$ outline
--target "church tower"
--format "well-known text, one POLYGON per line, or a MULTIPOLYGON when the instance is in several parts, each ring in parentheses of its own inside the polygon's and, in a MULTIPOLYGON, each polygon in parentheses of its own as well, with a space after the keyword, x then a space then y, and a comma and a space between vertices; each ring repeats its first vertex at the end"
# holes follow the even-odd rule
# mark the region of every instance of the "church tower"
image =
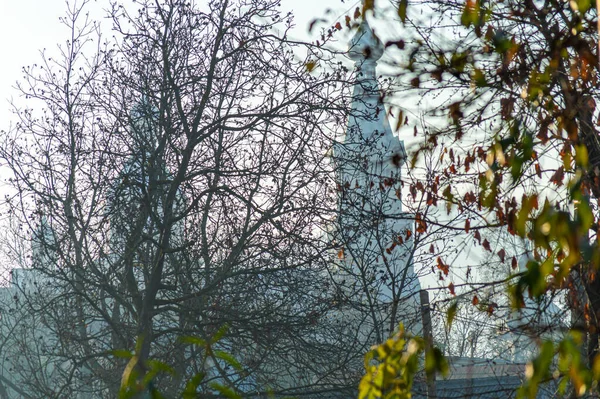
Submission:
MULTIPOLYGON (((149 273, 159 251, 158 244, 166 224, 171 223, 171 248, 181 247, 185 239, 184 224, 183 220, 171 221, 178 218, 179 214, 185 207, 185 199, 179 190, 175 198, 174 213, 167 221, 164 208, 173 178, 168 169, 164 149, 160 149, 159 140, 160 136, 159 111, 151 102, 147 96, 143 96, 132 108, 129 116, 130 120, 128 148, 129 154, 122 168, 108 191, 106 216, 110 224, 109 246, 107 250, 109 263, 113 263, 112 268, 122 271, 130 267, 139 285, 143 290, 149 278, 149 273)), ((178 264, 177 253, 167 251, 167 266, 163 275, 171 282, 177 278, 173 268, 178 264)))
POLYGON ((46 216, 42 215, 38 226, 32 235, 31 240, 32 260, 34 264, 34 268, 39 267, 36 263, 40 265, 44 268, 53 269, 56 267, 56 261, 54 251, 56 251, 56 241, 54 233, 46 216))
POLYGON ((346 288, 373 310, 372 322, 378 341, 387 338, 401 322, 413 333, 421 333, 419 297, 420 285, 413 267, 413 217, 403 212, 401 193, 401 167, 406 157, 403 142, 392 132, 382 99, 376 73, 377 62, 383 54, 383 45, 364 19, 350 43, 348 57, 355 62, 355 75, 351 110, 345 135, 334 147, 339 197, 339 208, 337 241, 341 249, 338 255, 346 288))

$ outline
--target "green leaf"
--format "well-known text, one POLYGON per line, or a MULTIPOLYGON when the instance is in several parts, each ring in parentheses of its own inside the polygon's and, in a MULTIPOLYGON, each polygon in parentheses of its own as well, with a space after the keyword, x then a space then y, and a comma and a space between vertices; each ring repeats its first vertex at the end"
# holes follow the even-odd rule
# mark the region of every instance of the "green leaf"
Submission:
POLYGON ((517 392, 517 398, 522 399, 536 399, 540 384, 549 378, 550 370, 554 356, 554 344, 550 341, 545 341, 540 349, 539 355, 530 363, 527 364, 525 374, 526 379, 524 383, 517 392))
POLYGON ((478 25, 479 21, 480 4, 478 0, 467 0, 461 16, 461 24, 466 27, 470 27, 472 25, 478 25))
POLYGON ((207 342, 205 340, 198 337, 190 336, 179 337, 180 342, 195 345, 201 347, 205 347, 207 346, 207 342))
POLYGON ((130 359, 134 354, 130 351, 122 349, 118 349, 110 352, 113 356, 117 358, 130 359))
POLYGON ((573 10, 582 14, 586 13, 591 7, 592 5, 591 0, 577 0, 575 1, 570 1, 570 4, 573 10))
POLYGON ((374 358, 376 353, 376 350, 371 350, 367 352, 364 357, 364 367, 367 371, 369 369, 370 365, 374 358))
POLYGON ((456 315, 458 310, 458 304, 457 302, 453 302, 450 306, 447 311, 447 318, 448 330, 450 330, 451 326, 456 315))
POLYGON ((436 373, 439 373, 444 376, 447 376, 449 371, 449 366, 447 361, 442 352, 439 348, 434 347, 426 352, 425 361, 425 370, 428 375, 432 375, 436 373))
POLYGON ((146 362, 146 363, 148 367, 151 371, 162 372, 169 374, 174 375, 176 374, 175 369, 166 363, 157 360, 151 359, 146 362))
POLYGON ((218 350, 214 351, 214 356, 224 361, 238 371, 240 371, 243 369, 241 365, 235 358, 235 357, 227 352, 221 350, 218 350))
POLYGON ((405 23, 407 14, 408 0, 400 0, 398 6, 398 15, 402 22, 403 23, 405 23))
POLYGON ((575 146, 575 157, 576 165, 584 169, 588 167, 588 162, 589 158, 587 148, 585 145, 582 144, 580 145, 575 146))
POLYGON ((184 390, 182 396, 183 399, 193 399, 197 397, 197 389, 204 379, 205 373, 200 372, 196 374, 187 382, 184 390))
POLYGON ((241 395, 236 392, 231 388, 222 384, 215 382, 213 382, 208 385, 213 389, 216 390, 222 395, 227 398, 232 399, 242 399, 241 395))
POLYGON ((459 72, 464 72, 465 68, 468 64, 469 60, 469 56, 470 55, 465 52, 457 52, 452 54, 451 59, 451 66, 459 72))
POLYGON ((166 399, 166 397, 157 390, 155 389, 153 389, 150 391, 151 399, 166 399))
MULTIPOLYGON (((543 271, 548 267, 544 268, 540 267, 540 263, 530 260, 526 266, 527 270, 521 278, 520 283, 522 287, 528 288, 532 297, 538 298, 545 293, 547 286, 545 277, 543 271)), ((552 258, 548 258, 550 259, 550 263, 552 266, 552 258)))
POLYGON ((229 329, 229 325, 225 324, 224 325, 220 327, 218 331, 215 333, 211 339, 211 343, 215 343, 221 340, 226 334, 229 329))
POLYGON ((487 83, 484 72, 481 69, 477 68, 473 71, 472 77, 473 81, 474 82, 476 87, 486 87, 487 83))
POLYGON ((593 224, 594 220, 594 216, 591 208, 588 201, 584 198, 582 198, 579 203, 577 207, 577 214, 578 220, 580 224, 580 234, 584 235, 589 231, 593 224))

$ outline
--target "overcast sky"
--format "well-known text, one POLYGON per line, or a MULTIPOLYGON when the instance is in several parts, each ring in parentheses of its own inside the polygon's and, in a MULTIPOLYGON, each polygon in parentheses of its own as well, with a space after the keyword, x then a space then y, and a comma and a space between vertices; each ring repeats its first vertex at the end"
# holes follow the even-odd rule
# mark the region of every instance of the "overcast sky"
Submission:
MULTIPOLYGON (((8 111, 9 107, 8 99, 19 95, 12 88, 22 75, 21 68, 39 61, 41 49, 46 48, 51 52, 55 51, 57 43, 64 41, 69 31, 58 21, 66 9, 65 0, 0 0, 0 130, 8 128, 9 120, 13 119, 8 111)), ((293 11, 295 16, 297 28, 293 31, 295 36, 307 39, 307 27, 312 19, 325 15, 328 8, 334 10, 328 17, 342 15, 345 10, 353 9, 361 0, 344 1, 338 0, 282 0, 283 9, 293 11)), ((102 9, 102 3, 107 4, 106 0, 95 0, 92 5, 97 9, 102 9)), ((208 0, 197 0, 199 2, 208 0)))

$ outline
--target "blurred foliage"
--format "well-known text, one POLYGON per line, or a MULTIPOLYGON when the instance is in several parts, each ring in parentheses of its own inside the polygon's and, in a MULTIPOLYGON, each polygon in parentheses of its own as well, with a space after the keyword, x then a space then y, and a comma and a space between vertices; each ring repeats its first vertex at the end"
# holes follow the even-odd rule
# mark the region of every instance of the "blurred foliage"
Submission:
MULTIPOLYGON (((415 167, 424 154, 436 154, 445 162, 444 169, 435 171, 435 179, 427 184, 416 183, 409 187, 412 197, 420 192, 431 206, 445 201, 448 212, 455 212, 465 220, 464 229, 486 251, 493 253, 490 244, 482 235, 485 228, 501 228, 514 237, 530 242, 532 255, 522 270, 517 270, 517 260, 512 258, 513 276, 506 289, 514 311, 524 308, 527 298, 537 301, 549 294, 565 292, 570 312, 580 315, 579 322, 560 340, 539 341, 539 354, 526 366, 524 383, 517 393, 519 398, 535 398, 541 383, 553 380, 558 383, 559 393, 576 397, 597 393, 600 374, 600 250, 597 239, 600 228, 600 139, 597 128, 600 122, 596 108, 599 63, 597 3, 590 0, 505 0, 495 1, 475 0, 455 1, 433 0, 415 3, 402 0, 396 2, 397 18, 393 23, 401 24, 403 32, 418 31, 415 40, 390 41, 385 45, 404 52, 407 60, 394 63, 399 78, 410 82, 411 89, 440 93, 448 88, 454 90, 431 111, 433 116, 446 115, 446 126, 428 129, 422 144, 412 154, 411 166, 415 167), (445 42, 437 42, 432 29, 419 28, 416 16, 424 10, 437 15, 447 33, 440 35, 445 42), (459 181, 476 182, 468 190, 459 181)), ((401 332, 368 354, 365 361, 366 374, 361 383, 359 398, 408 398, 424 348, 423 341, 415 337, 408 338, 401 332)), ((355 11, 354 18, 372 15, 380 17, 375 1, 368 1, 355 11)), ((444 371, 442 358, 425 362, 426 368, 444 371)), ((447 310, 447 324, 451 325, 458 309, 455 301, 447 310)), ((437 264, 444 267, 444 278, 453 267, 440 257, 437 264)), ((496 254, 504 264, 507 253, 502 249, 496 254)), ((452 296, 456 296, 454 283, 446 286, 452 296)), ((418 223, 425 231, 430 222, 424 219, 418 223)), ((478 306, 479 300, 476 294, 471 304, 478 306)), ((400 125, 405 113, 400 109, 400 125)))
MULTIPOLYGON (((112 353, 114 357, 128 359, 129 362, 123 374, 119 398, 124 399, 147 398, 157 399, 166 398, 155 384, 156 378, 162 374, 176 375, 176 371, 169 365, 158 360, 150 359, 142 366, 138 361, 139 357, 137 353, 142 347, 143 337, 138 337, 137 349, 134 353, 124 350, 114 350, 112 353), (143 368, 144 374, 138 371, 143 368)), ((232 367, 236 372, 243 373, 243 368, 233 354, 217 349, 219 343, 226 335, 229 326, 224 325, 208 340, 192 336, 181 337, 182 343, 188 344, 202 350, 203 361, 202 365, 206 368, 208 359, 232 367)), ((181 395, 182 399, 190 399, 200 397, 200 392, 209 392, 218 397, 230 399, 241 399, 241 395, 224 381, 212 380, 207 382, 207 370, 201 370, 190 378, 186 383, 181 395)))
POLYGON ((447 362, 438 348, 428 348, 423 339, 418 337, 412 337, 404 331, 404 327, 400 325, 398 332, 393 336, 367 353, 365 357, 365 368, 366 372, 359 385, 359 399, 375 399, 379 398, 390 399, 409 399, 415 378, 422 368, 422 355, 425 354, 425 375, 432 377, 437 373, 447 375, 449 370, 447 362))

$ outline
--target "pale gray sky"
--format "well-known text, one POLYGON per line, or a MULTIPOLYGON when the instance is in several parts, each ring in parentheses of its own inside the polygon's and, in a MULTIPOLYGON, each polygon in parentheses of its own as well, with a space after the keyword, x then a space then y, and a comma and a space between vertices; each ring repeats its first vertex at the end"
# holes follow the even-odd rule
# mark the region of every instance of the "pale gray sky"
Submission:
MULTIPOLYGON (((40 50, 46 48, 51 53, 55 53, 57 44, 65 41, 69 31, 60 23, 59 18, 64 15, 66 8, 66 0, 0 0, 0 130, 7 128, 9 121, 13 119, 9 111, 8 99, 19 96, 17 92, 12 88, 22 75, 21 68, 40 61, 40 50)), ((297 26, 294 31, 294 36, 307 40, 309 37, 307 32, 308 24, 315 18, 327 15, 328 20, 341 15, 347 10, 352 9, 360 4, 360 0, 347 1, 343 3, 339 0, 282 0, 282 6, 285 11, 289 10, 294 12, 297 26), (327 9, 333 10, 327 14, 327 9)), ((93 9, 101 10, 108 0, 94 0, 91 5, 93 9)), ((207 0, 198 0, 199 3, 207 0)))
POLYGON ((0 0, 0 130, 6 127, 9 107, 7 99, 16 95, 15 91, 11 88, 22 75, 21 68, 26 65, 36 62, 39 58, 39 51, 45 47, 55 47, 55 43, 67 32, 61 26, 59 18, 62 14, 65 4, 63 0, 0 0))

